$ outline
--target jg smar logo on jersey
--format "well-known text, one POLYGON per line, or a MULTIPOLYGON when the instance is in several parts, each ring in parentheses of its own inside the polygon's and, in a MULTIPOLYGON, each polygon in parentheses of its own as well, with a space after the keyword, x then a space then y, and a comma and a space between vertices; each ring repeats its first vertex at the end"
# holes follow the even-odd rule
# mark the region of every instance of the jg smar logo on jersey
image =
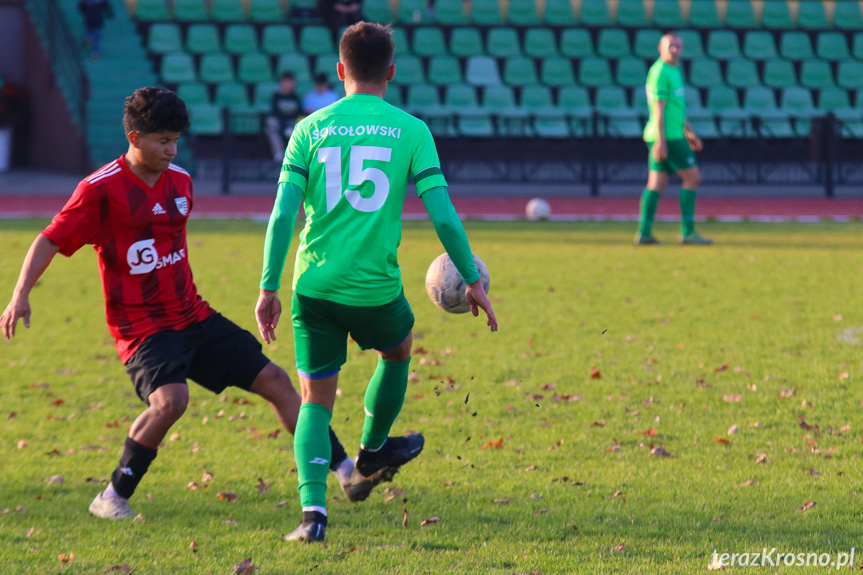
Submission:
POLYGON ((177 263, 186 257, 185 249, 181 249, 166 255, 160 257, 154 246, 155 239, 149 239, 134 243, 129 249, 127 253, 127 262, 130 267, 130 275, 138 275, 148 273, 156 269, 160 269, 177 263))

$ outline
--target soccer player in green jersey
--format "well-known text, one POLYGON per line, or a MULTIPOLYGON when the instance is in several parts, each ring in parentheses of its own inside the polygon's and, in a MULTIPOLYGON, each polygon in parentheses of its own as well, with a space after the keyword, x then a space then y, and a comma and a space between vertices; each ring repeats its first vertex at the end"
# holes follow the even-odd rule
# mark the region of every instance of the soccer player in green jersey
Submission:
POLYGON ((337 73, 345 85, 346 97, 302 120, 295 128, 285 154, 276 202, 269 222, 264 249, 264 267, 256 313, 259 330, 267 343, 273 340, 282 309, 277 292, 301 202, 306 215, 293 275, 292 319, 302 399, 294 445, 303 518, 299 527, 286 536, 286 540, 324 541, 327 519, 325 492, 330 449, 327 431, 336 395, 338 374, 345 361, 348 334, 363 349, 375 349, 380 357, 365 394, 365 419, 354 473, 358 482, 395 470, 418 455, 425 442, 421 434, 387 437, 403 403, 409 370, 414 318, 402 288, 397 253, 401 237, 401 215, 408 177, 413 180, 443 244, 467 286, 466 296, 475 317, 482 308, 491 331, 497 331, 497 320, 481 283, 464 230, 450 201, 432 136, 424 122, 386 103, 382 98, 395 73, 393 44, 389 27, 361 21, 347 29, 340 40, 337 73))
POLYGON ((639 231, 635 240, 636 244, 644 245, 661 243, 652 235, 652 227, 660 195, 666 189, 670 173, 677 173, 682 181, 680 196, 681 222, 681 240, 683 244, 710 245, 712 241, 697 234, 694 228, 694 218, 697 189, 700 183, 700 175, 695 156, 703 147, 702 141, 694 131, 685 116, 685 89, 678 64, 683 48, 682 41, 675 32, 662 35, 659 46, 660 58, 652 65, 648 73, 646 85, 647 98, 650 109, 649 120, 644 130, 644 139, 649 149, 648 157, 649 171, 648 181, 641 198, 639 231))

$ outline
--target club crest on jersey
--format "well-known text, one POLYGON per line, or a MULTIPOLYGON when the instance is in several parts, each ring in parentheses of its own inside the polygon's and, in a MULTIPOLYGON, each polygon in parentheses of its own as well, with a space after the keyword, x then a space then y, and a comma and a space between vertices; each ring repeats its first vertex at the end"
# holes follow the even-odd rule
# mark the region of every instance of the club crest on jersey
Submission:
POLYGON ((184 216, 188 215, 189 207, 188 198, 184 197, 175 198, 175 203, 180 213, 184 216))
POLYGON ((132 245, 127 252, 127 262, 130 267, 130 275, 139 275, 148 273, 156 269, 160 269, 169 265, 173 265, 186 257, 185 249, 181 249, 167 255, 160 257, 154 246, 156 240, 152 239, 138 241, 132 245))

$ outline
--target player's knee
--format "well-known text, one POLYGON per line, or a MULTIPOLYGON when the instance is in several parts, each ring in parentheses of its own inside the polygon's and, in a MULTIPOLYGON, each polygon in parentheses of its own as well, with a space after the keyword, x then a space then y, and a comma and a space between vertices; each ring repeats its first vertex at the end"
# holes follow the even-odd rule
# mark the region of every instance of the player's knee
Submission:
POLYGON ((412 343, 412 332, 410 332, 403 342, 396 347, 380 353, 381 357, 384 361, 399 362, 407 361, 411 357, 412 343))
POLYGON ((154 407, 160 418, 165 421, 177 421, 185 412, 188 406, 189 397, 187 389, 184 386, 182 390, 173 390, 167 393, 161 393, 154 402, 151 394, 151 407, 154 407))
POLYGON ((701 182, 700 172, 697 170, 687 175, 684 182, 682 182, 685 188, 694 190, 698 188, 701 182))

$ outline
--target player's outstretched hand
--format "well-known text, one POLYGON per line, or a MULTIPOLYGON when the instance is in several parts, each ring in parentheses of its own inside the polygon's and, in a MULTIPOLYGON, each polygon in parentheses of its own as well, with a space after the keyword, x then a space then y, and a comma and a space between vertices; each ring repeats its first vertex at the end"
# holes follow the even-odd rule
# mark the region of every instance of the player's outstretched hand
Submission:
POLYGON ((256 306, 255 312, 259 330, 264 340, 268 344, 276 340, 275 330, 282 312, 281 304, 276 291, 261 290, 256 306))
POLYGON ((6 340, 11 340, 15 335, 17 321, 23 318, 23 323, 26 328, 30 328, 30 321, 31 309, 27 297, 16 297, 11 300, 0 318, 0 328, 6 340))
POLYGON ((487 324, 492 332, 498 331, 498 323, 487 294, 482 286, 480 281, 477 282, 467 285, 466 290, 465 297, 471 308, 471 312, 475 317, 478 316, 479 309, 483 310, 487 316, 487 324))

